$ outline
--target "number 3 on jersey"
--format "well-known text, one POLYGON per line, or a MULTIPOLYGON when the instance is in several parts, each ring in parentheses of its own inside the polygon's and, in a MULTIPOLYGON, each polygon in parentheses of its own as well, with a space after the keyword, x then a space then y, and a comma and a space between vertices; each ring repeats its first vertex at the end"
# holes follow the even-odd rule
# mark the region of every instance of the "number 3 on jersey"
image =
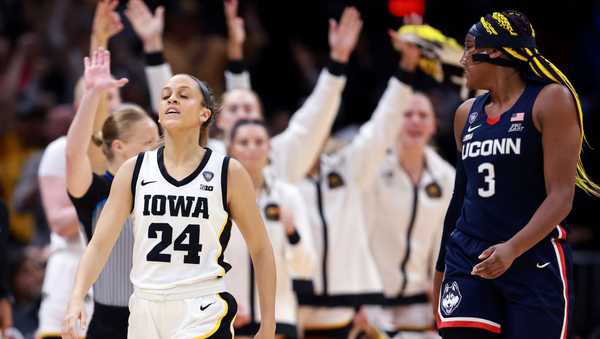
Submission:
MULTIPOLYGON (((202 245, 200 243, 200 226, 196 224, 189 224, 175 240, 173 247, 175 251, 184 251, 188 253, 184 256, 184 263, 189 264, 200 264, 200 258, 199 253, 202 249, 202 245), (187 243, 184 243, 187 237, 187 243)), ((166 223, 152 223, 148 228, 148 238, 158 238, 159 231, 161 234, 160 242, 154 246, 147 256, 147 261, 164 262, 171 262, 171 254, 160 253, 165 249, 172 244, 173 230, 172 226, 166 223)))
POLYGON ((482 188, 478 188, 478 195, 484 198, 489 198, 495 194, 495 174, 494 167, 492 163, 487 162, 479 165, 478 168, 478 173, 485 173, 484 180, 486 187, 482 188))

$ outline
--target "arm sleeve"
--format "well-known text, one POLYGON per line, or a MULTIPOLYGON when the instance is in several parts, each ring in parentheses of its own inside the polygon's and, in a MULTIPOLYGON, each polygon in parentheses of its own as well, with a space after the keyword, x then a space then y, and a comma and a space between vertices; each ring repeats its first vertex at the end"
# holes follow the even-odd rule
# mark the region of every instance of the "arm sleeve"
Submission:
POLYGON ((314 90, 302 106, 293 116, 286 130, 272 139, 271 164, 277 176, 291 183, 297 182, 305 176, 318 156, 324 142, 328 136, 341 102, 341 98, 346 79, 340 75, 334 75, 328 70, 322 70, 314 90))
POLYGON ((144 56, 146 61, 145 72, 149 88, 151 106, 156 115, 159 110, 160 98, 162 88, 168 80, 172 77, 173 73, 169 64, 165 62, 162 52, 156 52, 154 53, 148 53, 144 56))
POLYGON ((288 244, 286 254, 286 259, 291 268, 294 278, 306 279, 310 279, 316 267, 316 262, 315 249, 313 245, 313 240, 308 220, 306 207, 299 192, 294 188, 290 193, 288 200, 288 207, 292 212, 296 229, 296 233, 288 237, 288 244))
POLYGON ((244 89, 251 90, 250 75, 242 61, 230 61, 226 70, 225 71, 225 78, 226 90, 229 91, 235 89, 244 89))
POLYGON ((463 163, 460 154, 459 154, 456 166, 456 173, 453 193, 444 221, 444 226, 438 255, 436 265, 436 271, 441 272, 445 272, 445 262, 446 246, 449 238, 461 213, 466 189, 466 176, 463 163))
POLYGON ((9 294, 8 283, 8 275, 7 246, 8 240, 9 222, 8 211, 6 206, 3 201, 0 201, 0 299, 6 298, 9 294))
POLYGON ((79 220, 84 227, 87 239, 91 239, 93 232, 93 228, 92 224, 95 210, 97 205, 102 201, 107 199, 110 192, 110 186, 106 180, 94 173, 92 182, 86 193, 82 196, 78 198, 74 197, 67 192, 68 195, 75 208, 79 220))
POLYGON ((370 120, 361 127, 357 135, 350 144, 341 151, 350 169, 350 177, 365 188, 375 176, 383 161, 387 150, 393 143, 403 121, 403 113, 412 94, 412 89, 407 85, 399 81, 396 76, 389 80, 388 86, 381 99, 370 120))

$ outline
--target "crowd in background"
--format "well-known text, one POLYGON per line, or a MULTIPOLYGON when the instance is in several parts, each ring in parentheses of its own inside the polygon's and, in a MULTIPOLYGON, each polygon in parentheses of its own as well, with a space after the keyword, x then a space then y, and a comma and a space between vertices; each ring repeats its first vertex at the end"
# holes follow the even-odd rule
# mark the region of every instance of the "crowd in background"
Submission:
MULTIPOLYGON (((96 0, 68 0, 36 1, 0 0, 0 199, 6 203, 10 215, 7 254, 9 283, 14 297, 13 314, 15 326, 27 335, 35 332, 50 233, 41 201, 37 176, 43 150, 48 143, 66 133, 73 115, 74 88, 83 71, 82 58, 89 54, 91 30, 96 0)), ((247 32, 244 60, 251 75, 252 88, 261 95, 265 118, 272 135, 284 130, 292 113, 300 106, 313 89, 322 68, 328 61, 327 20, 331 17, 338 17, 345 6, 354 5, 361 13, 364 25, 359 43, 349 63, 347 74, 348 80, 332 133, 343 131, 366 121, 374 110, 390 76, 397 68, 397 58, 386 31, 402 26, 403 19, 390 12, 390 1, 344 0, 290 2, 263 0, 247 0, 240 3, 240 14, 244 19, 247 32)), ((600 1, 564 2, 543 10, 531 4, 521 4, 517 1, 489 1, 425 1, 424 21, 460 41, 469 27, 479 16, 492 10, 511 8, 522 10, 537 27, 538 44, 547 56, 563 69, 577 88, 584 106, 588 143, 596 149, 600 144, 600 95, 600 61, 596 42, 600 32, 600 1)), ((219 97, 225 90, 224 72, 227 65, 227 28, 221 0, 147 0, 148 7, 164 6, 166 18, 164 41, 164 56, 175 73, 190 73, 209 83, 219 97)), ((110 41, 109 48, 112 53, 112 72, 116 78, 127 77, 130 83, 120 91, 124 101, 137 103, 152 110, 145 77, 142 44, 123 14, 124 30, 110 41)), ((573 212, 569 219, 569 240, 575 250, 600 251, 600 233, 597 218, 593 212, 598 202, 577 191, 573 212)), ((462 99, 454 89, 440 88, 429 91, 436 108, 439 128, 433 144, 448 162, 453 163, 455 154, 452 131, 452 114, 462 99)), ((599 152, 587 149, 582 158, 592 178, 600 180, 599 152)), ((123 13, 127 4, 123 0, 116 11, 123 13)))

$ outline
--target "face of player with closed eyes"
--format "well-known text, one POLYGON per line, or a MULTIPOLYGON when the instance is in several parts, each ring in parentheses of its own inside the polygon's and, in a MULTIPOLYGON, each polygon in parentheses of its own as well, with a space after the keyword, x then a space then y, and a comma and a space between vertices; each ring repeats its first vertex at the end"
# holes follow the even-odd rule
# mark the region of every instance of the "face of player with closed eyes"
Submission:
POLYGON ((161 125, 169 132, 180 129, 199 128, 206 121, 210 118, 211 111, 204 106, 204 99, 196 81, 185 75, 174 75, 163 88, 159 112, 159 120, 161 125))
POLYGON ((258 125, 245 125, 237 128, 237 129, 229 147, 229 153, 236 159, 251 173, 257 173, 266 167, 268 163, 268 157, 270 150, 270 140, 267 131, 264 126, 258 125))
POLYGON ((435 133, 436 127, 435 116, 431 102, 424 94, 415 94, 411 99, 408 107, 404 114, 404 123, 399 136, 401 144, 406 147, 423 147, 428 144, 435 133))

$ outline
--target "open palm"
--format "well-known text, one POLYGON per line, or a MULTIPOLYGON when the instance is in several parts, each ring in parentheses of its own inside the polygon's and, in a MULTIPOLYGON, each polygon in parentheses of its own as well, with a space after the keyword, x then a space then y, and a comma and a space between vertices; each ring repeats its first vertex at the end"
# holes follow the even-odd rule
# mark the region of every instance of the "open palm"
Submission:
POLYGON ((341 62, 347 62, 349 57, 356 45, 361 31, 363 22, 360 17, 360 13, 353 7, 346 7, 343 12, 339 23, 332 19, 329 22, 329 34, 328 38, 332 56, 334 60, 341 62))
POLYGON ((226 18, 228 29, 229 38, 231 41, 233 43, 241 45, 245 42, 246 37, 246 33, 243 19, 238 16, 238 0, 224 0, 224 10, 226 18))
POLYGON ((156 8, 154 15, 142 0, 130 0, 125 13, 132 25, 132 26, 142 41, 148 40, 154 37, 159 37, 162 35, 164 27, 164 7, 160 6, 156 8))
POLYGON ((102 48, 95 51, 91 57, 86 57, 84 60, 85 71, 84 72, 84 78, 86 90, 92 90, 101 91, 116 87, 117 88, 124 86, 128 81, 125 77, 118 80, 113 77, 110 72, 110 52, 102 48))

